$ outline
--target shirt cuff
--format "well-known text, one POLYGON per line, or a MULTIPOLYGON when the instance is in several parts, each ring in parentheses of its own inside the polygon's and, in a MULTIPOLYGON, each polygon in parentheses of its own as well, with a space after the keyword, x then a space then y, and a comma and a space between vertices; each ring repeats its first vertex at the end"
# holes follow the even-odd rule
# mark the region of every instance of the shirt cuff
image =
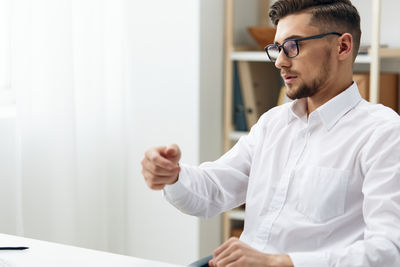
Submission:
POLYGON ((184 164, 180 164, 180 166, 181 170, 179 174, 178 179, 175 183, 170 185, 166 185, 163 190, 163 196, 169 201, 173 203, 183 198, 188 193, 188 189, 185 186, 185 179, 186 179, 184 174, 186 171, 187 166, 184 164))
POLYGON ((323 252, 296 252, 294 253, 288 253, 293 263, 294 267, 329 267, 328 264, 328 260, 327 255, 323 252))

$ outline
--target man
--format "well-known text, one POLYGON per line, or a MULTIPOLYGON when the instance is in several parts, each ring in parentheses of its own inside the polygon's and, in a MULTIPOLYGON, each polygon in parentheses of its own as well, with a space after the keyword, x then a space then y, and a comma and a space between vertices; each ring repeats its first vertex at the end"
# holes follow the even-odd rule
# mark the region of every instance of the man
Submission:
POLYGON ((197 216, 209 217, 246 203, 246 210, 244 231, 239 240, 232 238, 215 250, 210 266, 294 266, 298 267, 323 266, 400 266, 400 118, 394 111, 381 105, 373 105, 361 98, 357 86, 352 80, 352 69, 359 46, 361 32, 358 12, 349 0, 278 0, 271 6, 270 17, 277 27, 275 43, 266 48, 267 54, 280 70, 286 86, 286 94, 295 101, 272 109, 263 115, 247 136, 240 139, 230 151, 214 162, 204 163, 198 167, 179 164, 180 150, 176 145, 148 149, 142 162, 144 178, 151 189, 164 189, 165 198, 182 211, 197 216))

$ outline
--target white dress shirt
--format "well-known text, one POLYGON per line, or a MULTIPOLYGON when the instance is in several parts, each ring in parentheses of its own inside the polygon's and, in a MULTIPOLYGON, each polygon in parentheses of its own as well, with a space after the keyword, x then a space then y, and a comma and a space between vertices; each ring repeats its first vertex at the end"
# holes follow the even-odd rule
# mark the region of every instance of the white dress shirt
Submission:
POLYGON ((164 194, 168 201, 184 212, 197 216, 210 217, 246 203, 244 230, 240 239, 252 247, 266 253, 288 253, 296 267, 322 267, 326 266, 361 267, 375 266, 400 267, 400 118, 397 113, 381 105, 374 105, 362 99, 354 82, 349 88, 326 103, 307 116, 306 101, 302 99, 271 109, 262 116, 247 136, 241 138, 231 150, 214 162, 206 162, 198 167, 181 164, 182 169, 177 182, 164 188, 164 194))

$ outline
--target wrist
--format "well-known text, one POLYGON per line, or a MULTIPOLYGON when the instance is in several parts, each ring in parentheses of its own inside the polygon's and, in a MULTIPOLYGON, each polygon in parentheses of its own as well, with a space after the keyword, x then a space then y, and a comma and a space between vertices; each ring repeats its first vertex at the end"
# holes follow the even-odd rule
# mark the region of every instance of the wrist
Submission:
POLYGON ((176 165, 178 166, 178 170, 179 169, 174 181, 173 182, 172 184, 175 184, 179 179, 180 171, 181 169, 180 168, 179 161, 176 165))

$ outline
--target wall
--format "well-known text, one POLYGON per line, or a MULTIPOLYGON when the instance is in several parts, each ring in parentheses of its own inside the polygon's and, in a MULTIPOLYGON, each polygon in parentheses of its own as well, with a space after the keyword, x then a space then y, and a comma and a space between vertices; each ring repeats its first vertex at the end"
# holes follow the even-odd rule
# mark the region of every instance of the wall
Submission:
POLYGON ((17 234, 17 203, 16 190, 17 186, 16 175, 16 146, 15 117, 16 116, 8 113, 3 116, 2 112, 0 112, 0 183, 1 181, 0 190, 0 204, 1 218, 7 218, 0 220, 0 228, 2 233, 17 234))
POLYGON ((215 159, 220 153, 222 129, 221 117, 222 111, 222 22, 223 18, 222 1, 201 0, 193 1, 180 0, 168 1, 130 1, 127 11, 134 19, 128 27, 131 34, 127 41, 131 51, 128 60, 131 70, 130 82, 133 120, 130 134, 133 138, 131 146, 132 153, 131 158, 132 166, 128 189, 128 254, 140 257, 155 259, 174 263, 187 264, 200 256, 211 252, 220 241, 220 223, 219 218, 209 221, 204 221, 181 213, 167 203, 159 192, 151 191, 146 187, 140 172, 140 162, 146 149, 153 146, 174 143, 179 144, 182 150, 182 163, 197 164, 201 161, 215 159))
MULTIPOLYGON (((223 52, 224 30, 223 1, 207 0, 200 0, 200 75, 199 85, 200 87, 200 122, 199 150, 200 154, 199 161, 202 162, 216 159, 223 152, 223 125, 222 121, 223 107, 223 62, 224 56, 223 52)), ((219 216, 206 220, 200 219, 199 236, 200 240, 199 245, 199 256, 203 257, 210 254, 214 248, 220 244, 222 235, 221 228, 221 217, 219 216)))
POLYGON ((257 44, 250 35, 247 29, 248 26, 259 25, 260 23, 259 0, 235 0, 234 3, 235 7, 234 12, 234 25, 235 29, 234 40, 235 45, 239 46, 244 45, 250 45, 257 46, 257 44))
POLYGON ((140 162, 146 149, 153 146, 164 145, 175 143, 180 145, 183 155, 182 160, 195 165, 198 161, 198 100, 197 102, 199 73, 198 60, 198 24, 197 1, 174 1, 131 1, 127 10, 132 18, 131 25, 127 25, 131 33, 128 40, 128 45, 131 49, 131 54, 128 60, 131 76, 130 82, 133 120, 130 134, 132 138, 131 149, 132 153, 130 161, 132 165, 128 181, 127 218, 127 253, 134 256, 177 263, 188 262, 197 256, 198 244, 198 219, 185 216, 165 202, 160 192, 151 191, 146 186, 140 172, 140 162))
MULTIPOLYGON (((398 10, 400 10, 400 2, 397 0, 382 0, 381 3, 381 43, 387 45, 400 47, 400 35, 395 29, 400 29, 400 20, 398 20, 398 10)), ((371 37, 372 31, 372 0, 352 0, 353 5, 357 8, 360 14, 361 18, 361 27, 362 33, 361 44, 370 44, 371 37)))

